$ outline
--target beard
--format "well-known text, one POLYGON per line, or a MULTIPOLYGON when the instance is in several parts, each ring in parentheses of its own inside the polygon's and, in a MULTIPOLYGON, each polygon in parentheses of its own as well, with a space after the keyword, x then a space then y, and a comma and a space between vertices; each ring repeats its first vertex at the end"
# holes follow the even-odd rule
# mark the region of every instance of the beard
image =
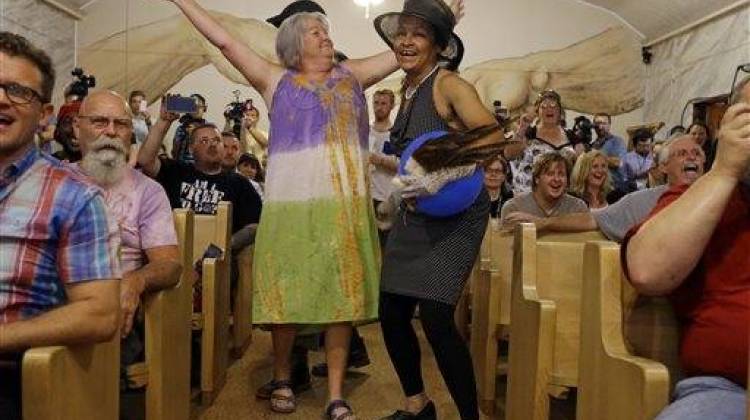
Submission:
POLYGON ((95 141, 90 146, 88 151, 83 158, 80 165, 84 172, 93 179, 95 183, 103 187, 110 187, 121 181, 124 175, 127 164, 126 158, 127 151, 121 140, 117 138, 112 138, 102 135, 95 141))

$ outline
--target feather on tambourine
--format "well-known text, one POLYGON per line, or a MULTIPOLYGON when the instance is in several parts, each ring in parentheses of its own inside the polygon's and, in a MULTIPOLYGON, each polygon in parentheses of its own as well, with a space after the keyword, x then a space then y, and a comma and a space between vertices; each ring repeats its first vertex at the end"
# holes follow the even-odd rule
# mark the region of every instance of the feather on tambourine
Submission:
POLYGON ((416 198, 416 210, 435 217, 448 217, 466 210, 476 199, 482 190, 484 174, 482 169, 478 169, 477 165, 499 154, 502 149, 510 143, 494 140, 492 135, 498 133, 498 126, 481 127, 467 132, 432 131, 424 134, 412 141, 402 154, 397 175, 394 179, 394 184, 398 187, 404 188, 403 178, 416 176, 425 178, 423 183, 430 194, 416 198))

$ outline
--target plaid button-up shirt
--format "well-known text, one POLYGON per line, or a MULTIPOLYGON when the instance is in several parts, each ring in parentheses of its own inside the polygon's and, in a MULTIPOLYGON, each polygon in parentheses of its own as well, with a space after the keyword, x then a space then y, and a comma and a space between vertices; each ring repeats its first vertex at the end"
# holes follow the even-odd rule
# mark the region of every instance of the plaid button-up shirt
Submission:
POLYGON ((0 176, 0 324, 32 317, 67 302, 64 286, 85 281, 120 278, 120 270, 118 257, 119 237, 117 226, 108 222, 105 205, 99 189, 73 170, 33 147, 23 157, 9 166, 0 176))

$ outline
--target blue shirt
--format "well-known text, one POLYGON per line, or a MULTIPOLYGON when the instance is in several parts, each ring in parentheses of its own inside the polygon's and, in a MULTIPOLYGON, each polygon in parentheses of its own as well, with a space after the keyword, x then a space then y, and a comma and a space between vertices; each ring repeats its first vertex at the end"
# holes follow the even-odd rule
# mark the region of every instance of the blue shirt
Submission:
POLYGON ((648 172, 653 165, 653 155, 650 153, 644 157, 634 151, 628 153, 623 157, 620 170, 624 185, 630 187, 635 186, 637 190, 645 189, 648 178, 648 172))
MULTIPOLYGON (((595 148, 599 148, 607 157, 616 157, 622 160, 627 152, 623 139, 610 133, 601 143, 596 142, 602 146, 598 147, 594 146, 595 148)), ((625 186, 619 168, 610 168, 610 176, 616 189, 623 191, 625 186)))

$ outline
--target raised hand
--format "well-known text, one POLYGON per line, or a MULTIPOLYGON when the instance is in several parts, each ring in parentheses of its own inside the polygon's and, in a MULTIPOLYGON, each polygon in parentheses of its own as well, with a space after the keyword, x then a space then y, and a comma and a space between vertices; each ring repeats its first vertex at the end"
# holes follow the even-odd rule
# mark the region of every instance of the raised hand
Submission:
POLYGON ((464 0, 452 0, 449 6, 454 15, 456 19, 456 25, 463 18, 464 14, 464 0))
MULTIPOLYGON (((172 112, 167 111, 166 107, 167 97, 171 95, 168 94, 163 97, 161 102, 159 115, 159 119, 166 122, 171 123, 179 118, 179 114, 172 112)), ((165 0, 168 1, 173 1, 171 0, 165 0)))
POLYGON ((711 172, 720 173, 738 179, 742 179, 750 166, 750 104, 746 103, 738 103, 727 110, 722 120, 721 127, 718 137, 718 144, 716 158, 711 172))

